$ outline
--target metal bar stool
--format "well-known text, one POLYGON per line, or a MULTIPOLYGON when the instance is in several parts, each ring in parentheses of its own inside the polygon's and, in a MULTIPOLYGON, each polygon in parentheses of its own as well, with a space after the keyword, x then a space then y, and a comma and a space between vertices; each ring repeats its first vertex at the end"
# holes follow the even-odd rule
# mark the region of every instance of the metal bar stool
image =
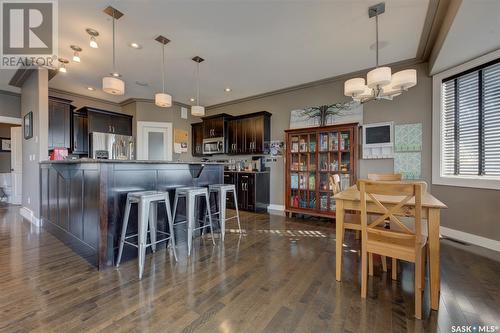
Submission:
POLYGON ((235 184, 214 184, 209 186, 209 193, 215 192, 217 195, 218 205, 219 211, 211 214, 214 215, 218 215, 221 231, 222 241, 224 241, 225 231, 225 222, 232 219, 237 219, 239 232, 241 235, 241 228, 239 214, 237 198, 235 184), (226 205, 227 193, 232 192, 233 196, 234 204, 236 212, 236 215, 228 218, 226 218, 226 205))
POLYGON ((187 223, 188 239, 187 238, 188 246, 188 255, 192 254, 191 253, 193 232, 201 229, 210 228, 211 236, 213 244, 215 245, 215 241, 213 235, 212 219, 210 212, 208 190, 206 187, 181 187, 176 189, 174 200, 173 211, 173 217, 174 225, 180 224, 187 223), (206 210, 205 215, 202 221, 204 222, 207 215, 209 220, 209 225, 204 225, 200 227, 195 227, 195 212, 196 206, 195 204, 197 195, 198 196, 206 200, 206 210), (177 211, 178 199, 182 197, 186 198, 186 220, 175 222, 177 211))
POLYGON ((151 245, 153 253, 156 251, 156 244, 170 240, 176 262, 177 260, 173 223, 168 192, 152 191, 141 191, 137 192, 132 192, 127 194, 126 206, 123 221, 119 251, 116 266, 117 268, 120 263, 123 251, 124 243, 138 248, 138 257, 139 279, 141 279, 143 274, 146 248, 151 245), (157 204, 163 201, 165 204, 169 233, 157 230, 156 227, 157 204), (127 236, 126 234, 131 206, 133 204, 138 204, 138 233, 127 236), (137 245, 126 240, 133 237, 138 237, 137 245), (169 236, 157 241, 156 235, 158 233, 169 236), (148 224, 151 243, 147 244, 147 238, 148 224))

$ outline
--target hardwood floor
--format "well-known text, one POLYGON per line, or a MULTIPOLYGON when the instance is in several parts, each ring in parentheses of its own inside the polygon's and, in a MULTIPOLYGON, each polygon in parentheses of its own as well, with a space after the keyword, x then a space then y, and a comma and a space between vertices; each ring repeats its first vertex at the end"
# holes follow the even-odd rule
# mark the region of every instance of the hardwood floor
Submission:
MULTIPOLYGON (((289 219, 282 217, 242 213, 243 236, 234 230, 227 232, 225 243, 213 247, 209 238, 196 239, 191 259, 186 259, 186 244, 179 244, 180 261, 176 264, 168 250, 162 250, 147 257, 143 281, 138 281, 136 260, 123 263, 120 268, 98 271, 47 232, 22 220, 16 208, 0 208, 0 332, 97 332, 327 332, 451 332, 451 325, 487 325, 500 326, 500 267, 497 253, 480 254, 486 250, 476 248, 476 253, 464 250, 466 246, 442 240, 442 289, 439 312, 430 312, 428 286, 424 296, 423 321, 413 319, 413 265, 401 264, 398 281, 391 281, 391 272, 382 274, 378 261, 374 277, 368 280, 368 299, 361 300, 359 274, 359 244, 352 233, 347 233, 344 254, 342 284, 335 281, 335 228, 331 223, 289 219)), ((234 220, 228 223, 229 227, 237 226, 234 220)))

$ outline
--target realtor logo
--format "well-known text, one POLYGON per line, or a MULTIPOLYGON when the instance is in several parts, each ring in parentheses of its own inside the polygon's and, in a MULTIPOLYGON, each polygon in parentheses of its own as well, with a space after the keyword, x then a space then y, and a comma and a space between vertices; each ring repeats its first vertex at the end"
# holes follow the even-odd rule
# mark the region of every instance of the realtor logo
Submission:
POLYGON ((53 61, 57 56, 58 45, 57 40, 57 0, 46 0, 42 1, 36 0, 27 1, 17 0, 0 0, 0 6, 2 22, 1 27, 2 30, 1 35, 1 68, 12 68, 38 66, 51 66, 53 61))

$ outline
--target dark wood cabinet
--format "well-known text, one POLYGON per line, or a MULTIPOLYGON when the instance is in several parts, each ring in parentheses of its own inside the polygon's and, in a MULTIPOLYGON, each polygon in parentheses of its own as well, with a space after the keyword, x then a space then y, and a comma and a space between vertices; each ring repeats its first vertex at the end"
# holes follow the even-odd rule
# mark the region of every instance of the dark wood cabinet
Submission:
POLYGON ((269 152, 270 130, 270 120, 271 114, 266 111, 250 114, 230 120, 228 122, 228 154, 263 154, 269 152))
POLYGON ((98 109, 87 107, 83 107, 85 108, 79 109, 83 112, 87 113, 88 119, 88 132, 91 133, 96 132, 116 134, 123 135, 132 136, 132 116, 116 113, 98 109))
POLYGON ((71 114, 73 107, 70 100, 53 97, 49 97, 48 114, 48 146, 49 150, 56 148, 71 148, 70 131, 71 133, 71 114))
POLYGON ((77 112, 73 112, 73 120, 72 131, 73 135, 72 150, 73 154, 86 155, 88 154, 88 119, 87 114, 77 112))
MULTIPOLYGON (((247 211, 258 212, 266 212, 270 201, 270 177, 269 172, 231 172, 229 171, 224 173, 224 184, 235 184, 238 203, 238 209, 247 211)), ((232 195, 228 194, 226 201, 227 208, 234 209, 234 203, 232 195)))
POLYGON ((203 149, 203 123, 194 123, 196 124, 192 124, 192 155, 195 156, 203 156, 202 147, 203 149))
POLYGON ((229 115, 225 114, 219 114, 217 115, 203 118, 203 138, 216 138, 225 136, 227 127, 226 123, 228 119, 233 118, 229 115))

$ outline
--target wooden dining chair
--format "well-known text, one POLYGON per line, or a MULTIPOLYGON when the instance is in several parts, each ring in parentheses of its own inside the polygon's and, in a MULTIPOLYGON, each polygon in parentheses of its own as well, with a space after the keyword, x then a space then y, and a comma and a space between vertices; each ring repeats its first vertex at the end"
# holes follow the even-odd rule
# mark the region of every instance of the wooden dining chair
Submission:
POLYGON ((427 237, 422 235, 422 207, 421 203, 422 193, 422 185, 418 183, 407 183, 379 182, 359 180, 362 235, 362 274, 361 297, 366 299, 367 293, 367 262, 369 254, 378 254, 415 263, 415 318, 422 319, 422 293, 424 286, 426 250, 427 237), (382 213, 378 218, 368 223, 367 203, 376 207, 382 213), (410 228, 397 217, 399 216, 410 216, 414 218, 414 228, 410 228), (390 196, 399 201, 389 205, 385 205, 379 200, 381 196, 390 196), (387 218, 391 221, 391 229, 386 229, 382 226, 387 218), (414 198, 414 208, 405 210, 405 206, 414 198))
MULTIPOLYGON (((359 236, 361 232, 361 223, 360 214, 354 213, 344 213, 344 230, 354 230, 356 234, 356 239, 360 238, 359 236)), ((335 174, 329 176, 329 183, 334 195, 341 191, 340 186, 340 179, 339 175, 335 174)), ((390 180, 392 175, 393 180, 401 180, 401 174, 369 174, 368 177, 374 178, 374 180, 382 178, 390 180)), ((373 273, 373 255, 369 255, 369 273, 372 277, 373 273)), ((387 261, 385 256, 381 257, 382 266, 382 270, 387 273, 387 261)), ((397 263, 394 259, 392 267, 397 267, 397 263)), ((396 279, 396 274, 394 272, 392 275, 393 279, 396 279)))
MULTIPOLYGON (((386 173, 382 174, 376 173, 369 173, 367 176, 368 180, 375 181, 402 181, 402 174, 398 173, 386 173)), ((397 260, 393 258, 391 268, 391 275, 393 280, 397 280, 397 260)), ((369 254, 369 275, 373 277, 373 254, 369 254)), ((381 256, 382 268, 384 272, 387 272, 387 260, 385 256, 381 256)), ((390 225, 388 220, 384 221, 386 228, 390 225)))

